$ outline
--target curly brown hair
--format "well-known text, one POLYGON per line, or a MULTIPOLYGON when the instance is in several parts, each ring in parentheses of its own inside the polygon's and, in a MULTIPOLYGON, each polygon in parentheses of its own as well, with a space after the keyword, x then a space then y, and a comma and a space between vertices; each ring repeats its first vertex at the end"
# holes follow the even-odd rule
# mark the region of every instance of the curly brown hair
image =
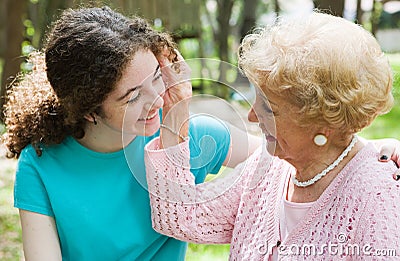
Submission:
POLYGON ((32 144, 40 157, 41 146, 61 143, 67 136, 71 135, 78 139, 84 136, 85 115, 92 113, 102 113, 100 107, 109 94, 113 91, 126 66, 138 50, 149 49, 158 58, 166 47, 171 53, 170 60, 176 60, 175 45, 168 34, 156 31, 143 19, 138 17, 128 18, 106 6, 102 8, 86 8, 65 10, 54 24, 48 35, 46 44, 43 52, 36 52, 30 55, 29 60, 33 65, 32 71, 24 75, 19 75, 20 80, 13 84, 7 93, 7 100, 4 111, 5 115, 6 132, 2 139, 8 150, 8 158, 18 158, 21 152, 27 145, 32 144))

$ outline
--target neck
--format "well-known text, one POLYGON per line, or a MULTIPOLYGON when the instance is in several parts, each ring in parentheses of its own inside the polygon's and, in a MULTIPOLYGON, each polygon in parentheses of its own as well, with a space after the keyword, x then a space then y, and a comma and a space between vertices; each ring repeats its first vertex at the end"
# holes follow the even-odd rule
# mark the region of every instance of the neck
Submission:
POLYGON ((87 148, 94 151, 107 153, 119 151, 129 144, 137 136, 131 135, 122 135, 122 132, 117 131, 113 130, 106 130, 100 126, 96 125, 88 124, 85 129, 85 136, 81 139, 78 140, 78 142, 87 148))
MULTIPOLYGON (((347 155, 340 163, 323 177, 312 185, 305 187, 299 187, 290 182, 288 190, 288 200, 295 202, 309 202, 317 200, 323 192, 331 183, 340 172, 364 145, 362 142, 357 142, 347 155)), ((319 159, 315 157, 303 163, 293 164, 297 170, 296 177, 299 181, 304 181, 312 179, 316 175, 325 169, 334 162, 350 143, 351 138, 349 138, 345 145, 338 145, 336 146, 332 144, 323 151, 312 155, 319 155, 319 159)))

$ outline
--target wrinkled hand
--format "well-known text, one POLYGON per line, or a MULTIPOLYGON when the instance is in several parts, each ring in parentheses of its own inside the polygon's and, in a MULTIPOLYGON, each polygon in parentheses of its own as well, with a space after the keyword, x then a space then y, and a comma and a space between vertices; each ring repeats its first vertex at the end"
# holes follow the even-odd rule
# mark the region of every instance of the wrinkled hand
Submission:
MULTIPOLYGON (((400 165, 400 141, 395 139, 383 139, 378 141, 380 144, 380 151, 379 160, 383 162, 386 162, 391 160, 397 165, 398 169, 400 165)), ((393 178, 396 180, 400 180, 400 169, 399 169, 393 174, 393 178)))
POLYGON ((191 70, 179 52, 175 50, 177 54, 177 62, 171 63, 170 60, 171 52, 166 48, 165 48, 162 56, 158 59, 161 69, 163 80, 166 86, 166 90, 163 96, 164 104, 163 108, 163 112, 167 113, 174 107, 178 105, 181 106, 188 106, 188 104, 192 95, 192 86, 190 81, 191 75, 191 70))

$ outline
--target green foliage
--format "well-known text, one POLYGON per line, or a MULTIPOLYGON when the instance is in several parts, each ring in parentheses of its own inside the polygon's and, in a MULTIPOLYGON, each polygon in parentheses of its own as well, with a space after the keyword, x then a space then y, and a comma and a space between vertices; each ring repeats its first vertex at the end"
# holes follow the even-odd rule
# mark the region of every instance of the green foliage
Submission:
POLYGON ((188 39, 183 39, 180 41, 179 42, 179 50, 185 58, 186 59, 191 59, 199 57, 199 53, 198 55, 199 49, 199 40, 194 38, 186 38, 188 39))
POLYGON ((228 260, 229 254, 229 245, 211 245, 189 244, 189 246, 185 260, 190 261, 208 261, 210 260, 215 261, 224 260, 228 260))
POLYGON ((393 90, 393 94, 395 101, 394 105, 391 111, 384 115, 380 116, 368 127, 361 132, 360 135, 366 138, 371 139, 375 139, 379 138, 390 137, 400 139, 400 126, 399 122, 400 116, 400 54, 387 54, 393 70, 394 76, 393 90))

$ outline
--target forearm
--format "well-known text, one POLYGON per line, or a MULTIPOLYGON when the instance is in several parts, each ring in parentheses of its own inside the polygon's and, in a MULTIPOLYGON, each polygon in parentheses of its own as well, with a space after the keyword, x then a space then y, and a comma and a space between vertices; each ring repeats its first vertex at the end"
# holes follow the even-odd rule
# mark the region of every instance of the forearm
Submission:
POLYGON ((249 156, 255 152, 257 148, 261 146, 263 141, 261 137, 255 136, 248 133, 230 124, 227 124, 229 128, 230 132, 231 138, 230 148, 227 156, 224 162, 223 161, 223 165, 228 167, 233 168, 242 162, 246 160, 249 156))
POLYGON ((178 144, 183 141, 188 137, 189 129, 189 104, 182 104, 178 107, 172 108, 169 110, 164 109, 163 112, 163 117, 162 115, 163 120, 160 132, 160 137, 161 141, 160 148, 167 148, 178 144))
POLYGON ((192 94, 192 86, 190 81, 191 77, 191 70, 177 50, 175 50, 177 57, 177 63, 171 64, 166 58, 170 53, 168 50, 159 61, 161 66, 166 89, 163 95, 163 102, 164 100, 161 131, 161 142, 160 146, 163 148, 167 148, 176 145, 185 140, 188 135, 189 121, 189 104, 192 94))
POLYGON ((158 138, 147 145, 145 155, 146 171, 152 211, 152 220, 154 229, 159 232, 178 239, 198 243, 229 243, 231 239, 236 214, 243 188, 245 187, 246 178, 238 172, 223 178, 217 178, 211 182, 195 185, 193 176, 190 171, 188 142, 181 143, 177 146, 166 150, 157 150, 158 144, 158 138))

